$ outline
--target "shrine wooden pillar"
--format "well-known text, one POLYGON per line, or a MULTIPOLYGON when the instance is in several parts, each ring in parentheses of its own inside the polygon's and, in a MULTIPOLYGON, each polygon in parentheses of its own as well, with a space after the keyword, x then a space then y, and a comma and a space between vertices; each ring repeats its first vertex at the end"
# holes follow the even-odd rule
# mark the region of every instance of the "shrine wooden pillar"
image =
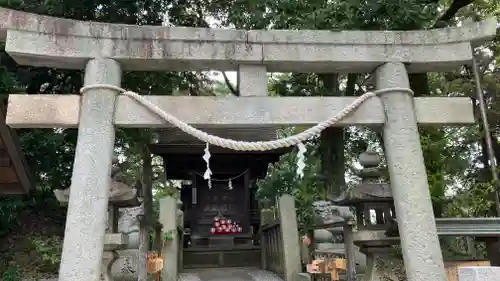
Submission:
POLYGON ((245 219, 245 223, 244 224, 248 227, 247 232, 252 234, 253 236, 253 232, 251 222, 251 210, 250 205, 251 207, 250 196, 250 178, 251 180, 250 170, 248 170, 244 175, 243 185, 244 199, 245 206, 244 209, 246 213, 245 219))

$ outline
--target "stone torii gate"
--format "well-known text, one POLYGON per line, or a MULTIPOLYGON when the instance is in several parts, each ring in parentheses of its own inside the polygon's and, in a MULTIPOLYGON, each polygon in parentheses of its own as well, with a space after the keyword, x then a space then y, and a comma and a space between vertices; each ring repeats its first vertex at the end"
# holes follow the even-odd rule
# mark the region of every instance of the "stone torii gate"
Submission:
MULTIPOLYGON (((422 31, 245 31, 240 30, 139 26, 78 21, 37 15, 0 8, 0 38, 6 42, 6 51, 18 64, 69 69, 85 69, 85 85, 105 84, 120 86, 122 70, 151 71, 199 71, 213 69, 238 72, 241 97, 191 97, 149 96, 145 98, 163 110, 198 128, 240 128, 277 127, 291 125, 312 126, 341 111, 355 99, 350 97, 267 97, 267 72, 312 72, 335 73, 375 72, 377 88, 390 90, 366 101, 356 110, 339 122, 335 126, 368 125, 383 127, 384 142, 400 231, 406 273, 409 281, 445 280, 444 268, 432 208, 417 125, 470 124, 474 122, 471 103, 468 98, 414 98, 405 89, 409 88, 408 72, 448 71, 472 62, 472 48, 493 37, 496 31, 495 20, 472 23, 462 27, 422 31)), ((13 128, 79 128, 74 166, 59 281, 98 281, 103 250, 110 170, 116 127, 166 128, 170 125, 130 98, 110 88, 90 88, 82 95, 10 95, 7 122, 13 128)))

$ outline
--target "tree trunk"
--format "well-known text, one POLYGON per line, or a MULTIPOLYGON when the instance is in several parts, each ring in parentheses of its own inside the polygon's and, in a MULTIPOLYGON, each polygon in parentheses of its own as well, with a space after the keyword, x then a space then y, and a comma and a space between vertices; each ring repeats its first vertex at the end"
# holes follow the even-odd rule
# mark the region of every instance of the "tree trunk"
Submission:
POLYGON ((320 140, 320 148, 321 166, 322 176, 324 183, 324 188, 328 196, 335 197, 339 196, 344 189, 346 184, 345 181, 345 166, 344 143, 344 130, 341 128, 329 128, 321 133, 320 140))
MULTIPOLYGON (((344 190, 346 184, 345 181, 345 166, 344 143, 344 128, 328 128, 321 133, 320 142, 321 172, 325 191, 327 196, 336 197, 344 190)), ((339 74, 325 74, 320 76, 323 82, 326 91, 326 95, 337 96, 340 94, 338 81, 339 79, 339 74)))
POLYGON ((500 266, 500 240, 497 238, 488 238, 490 239, 486 240, 486 245, 487 257, 490 262, 491 267, 492 266, 500 266))

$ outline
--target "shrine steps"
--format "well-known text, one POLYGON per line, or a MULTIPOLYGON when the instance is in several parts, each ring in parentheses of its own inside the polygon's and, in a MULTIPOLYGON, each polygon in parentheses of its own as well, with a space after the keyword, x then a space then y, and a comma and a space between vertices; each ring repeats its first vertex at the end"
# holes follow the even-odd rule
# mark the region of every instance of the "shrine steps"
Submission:
POLYGON ((227 268, 215 268, 195 269, 187 270, 183 273, 179 274, 178 281, 283 281, 283 279, 277 275, 271 272, 259 269, 258 267, 229 267, 227 268))
POLYGON ((183 269, 219 268, 224 267, 224 268, 241 267, 254 267, 259 268, 261 265, 261 251, 259 246, 244 246, 246 247, 230 248, 192 248, 184 249, 182 258, 183 262, 183 269))

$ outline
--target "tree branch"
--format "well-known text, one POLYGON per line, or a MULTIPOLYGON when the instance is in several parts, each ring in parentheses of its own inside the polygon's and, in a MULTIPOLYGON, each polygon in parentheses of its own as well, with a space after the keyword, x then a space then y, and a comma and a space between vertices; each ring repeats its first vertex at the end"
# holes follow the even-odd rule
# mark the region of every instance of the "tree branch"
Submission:
POLYGON ((355 87, 358 74, 354 73, 349 73, 347 77, 347 83, 346 87, 345 96, 355 96, 355 87))
MULTIPOLYGON (((197 16, 196 27, 202 27, 209 28, 210 26, 207 21, 203 18, 203 13, 201 9, 198 9, 197 11, 198 15, 197 16)), ((233 86, 224 71, 221 71, 222 74, 226 85, 232 94, 236 96, 240 96, 238 89, 233 86)))
POLYGON ((434 27, 440 27, 441 24, 449 22, 457 14, 459 10, 473 3, 476 0, 454 0, 450 6, 438 19, 434 25, 434 27))
MULTIPOLYGON (((427 73, 414 73, 409 75, 410 87, 414 90, 415 96, 428 96, 430 93, 428 82, 428 78, 427 73)), ((438 19, 433 26, 434 28, 439 27, 445 23, 449 22, 456 14, 459 10, 465 7, 474 2, 474 0, 454 0, 450 6, 438 19)), ((431 0, 435 3, 439 1, 431 0)))
POLYGON ((233 95, 238 96, 240 96, 240 94, 239 92, 231 83, 224 71, 221 71, 222 74, 224 79, 225 83, 233 95))

